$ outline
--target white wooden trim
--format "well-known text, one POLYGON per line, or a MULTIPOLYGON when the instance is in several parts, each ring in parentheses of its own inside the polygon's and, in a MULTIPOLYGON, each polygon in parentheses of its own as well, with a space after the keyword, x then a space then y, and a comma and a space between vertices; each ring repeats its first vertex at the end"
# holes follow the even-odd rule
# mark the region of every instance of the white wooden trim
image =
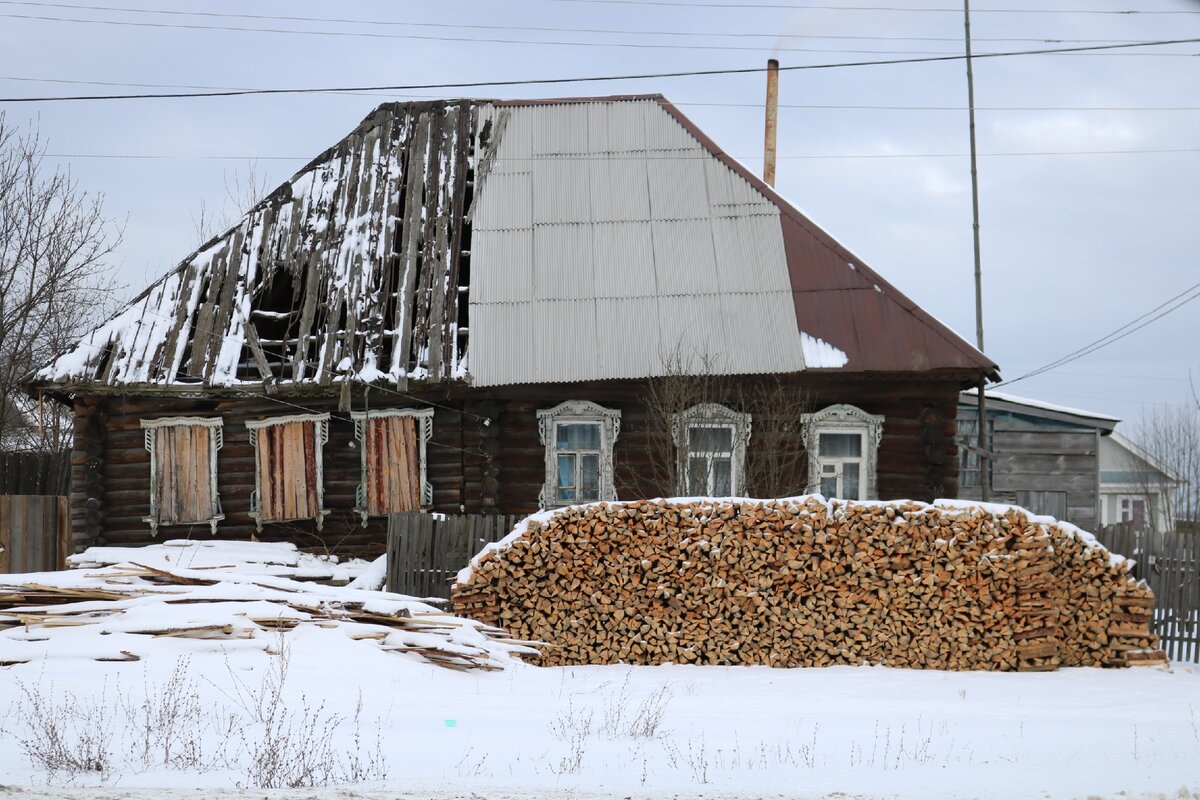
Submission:
POLYGON ((556 503, 557 485, 557 458, 555 428, 559 423, 599 423, 601 431, 599 491, 599 500, 616 500, 616 494, 613 476, 613 445, 620 432, 621 411, 605 408, 589 401, 573 400, 564 402, 550 409, 544 409, 537 412, 540 439, 545 451, 545 481, 539 496, 539 507, 545 509, 556 503))
POLYGON ((207 519, 189 525, 207 522, 210 526, 210 533, 215 536, 218 522, 225 518, 219 499, 217 476, 217 452, 223 445, 223 419, 219 417, 206 417, 184 416, 140 420, 140 424, 144 431, 144 445, 150 456, 150 514, 141 520, 150 524, 152 538, 156 538, 159 524, 157 502, 157 449, 154 443, 154 432, 160 428, 184 426, 209 428, 214 432, 209 441, 210 477, 210 491, 211 505, 215 513, 207 519))
POLYGON ((877 474, 878 446, 882 436, 884 417, 868 414, 857 407, 846 404, 834 404, 814 413, 803 415, 804 444, 808 452, 808 478, 806 491, 811 494, 819 492, 821 476, 819 449, 819 434, 824 433, 857 433, 863 436, 864 452, 862 457, 865 474, 861 478, 865 490, 863 499, 877 499, 877 474))
POLYGON ((689 494, 688 479, 688 431, 692 428, 705 428, 726 427, 732 430, 731 477, 730 495, 739 496, 744 493, 744 478, 747 446, 752 433, 751 414, 743 412, 737 412, 721 404, 706 403, 693 406, 672 416, 672 434, 676 448, 677 464, 677 492, 681 495, 689 494))
POLYGON ((354 435, 360 446, 360 482, 356 490, 356 509, 365 527, 369 516, 366 494, 368 462, 367 457, 367 449, 362 440, 368 419, 395 417, 412 417, 416 419, 419 433, 418 439, 419 455, 419 478, 422 489, 421 502, 423 506, 431 506, 433 501, 433 488, 427 477, 427 443, 431 440, 434 408, 391 408, 385 409, 350 412, 354 423, 354 435))

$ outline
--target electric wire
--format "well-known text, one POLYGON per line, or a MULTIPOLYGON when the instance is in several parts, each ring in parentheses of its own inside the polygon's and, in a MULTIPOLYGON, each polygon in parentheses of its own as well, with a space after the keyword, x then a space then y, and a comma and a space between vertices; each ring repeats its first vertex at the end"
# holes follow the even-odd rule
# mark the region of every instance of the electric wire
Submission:
POLYGON ((1169 298, 1159 305, 1102 337, 1049 363, 1014 378, 996 383, 994 387, 1006 386, 1044 373, 1071 362, 1075 361, 1126 337, 1159 319, 1200 298, 1200 282, 1169 298))
MULTIPOLYGON (((582 33, 586 34, 718 38, 750 38, 767 39, 773 42, 788 39, 959 42, 961 37, 858 35, 829 35, 772 31, 764 33, 716 31, 641 30, 626 28, 567 27, 527 25, 500 25, 477 23, 447 23, 337 17, 324 17, 168 9, 153 9, 119 6, 45 2, 30 0, 0 0, 0 5, 153 15, 313 23, 463 30, 492 30, 551 33, 582 33)), ((1134 42, 1139 40, 1081 39, 1057 37, 974 37, 974 41, 1048 43, 1104 43, 1117 41, 1134 42)))
MULTIPOLYGON (((403 91, 418 89, 457 89, 466 88, 565 85, 687 77, 760 74, 766 71, 765 67, 721 68, 600 76, 561 77, 533 79, 488 80, 365 86, 266 88, 191 92, 137 93, 96 95, 13 97, 0 98, 1 103, 29 103, 74 101, 163 99, 360 92, 403 91)), ((1200 43, 1200 38, 1180 38, 1133 44, 1092 45, 1076 47, 973 53, 972 60, 1081 52, 1105 51, 1140 47, 1200 43)), ((807 71, 872 66, 885 66, 962 61, 966 59, 965 53, 935 56, 780 66, 777 71, 807 71)))

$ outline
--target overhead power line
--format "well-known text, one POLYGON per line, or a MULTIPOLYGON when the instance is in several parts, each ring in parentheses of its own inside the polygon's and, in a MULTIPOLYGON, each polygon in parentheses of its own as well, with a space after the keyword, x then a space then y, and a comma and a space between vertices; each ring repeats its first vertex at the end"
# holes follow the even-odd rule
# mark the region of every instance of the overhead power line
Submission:
POLYGON ((1102 337, 1049 363, 1009 380, 998 383, 996 387, 1009 385, 1044 373, 1087 356, 1132 334, 1161 318, 1200 298, 1200 283, 1197 283, 1102 337))
MULTIPOLYGON (((976 106, 976 111, 999 112, 1190 112, 1200 111, 1200 106, 976 106)), ((23 76, 0 76, 1 81, 120 87, 189 89, 204 90, 242 90, 250 87, 212 85, 69 79, 23 76)), ((967 106, 846 104, 799 104, 779 103, 780 109, 815 110, 915 111, 944 112, 959 112, 967 110, 967 106)), ((673 105, 679 107, 705 107, 762 109, 762 103, 707 102, 671 100, 673 105)), ((406 98, 423 99, 441 99, 441 95, 405 93, 406 98)), ((397 97, 395 93, 377 94, 382 97, 397 97)))
MULTIPOLYGON (((147 154, 47 153, 44 157, 62 159, 173 160, 276 161, 310 161, 312 157, 267 155, 147 154)), ((1200 153, 1200 148, 1162 148, 1158 149, 1126 149, 1059 151, 1025 151, 978 153, 981 157, 1072 156, 1200 153)), ((867 153, 863 154, 808 154, 778 155, 778 159, 808 160, 968 158, 970 153, 867 153)), ((573 161, 614 161, 627 160, 650 161, 673 161, 702 160, 710 157, 706 152, 695 155, 678 156, 664 155, 648 156, 639 154, 626 156, 614 155, 553 156, 556 162, 573 161)), ((731 155, 731 157, 743 161, 761 160, 762 154, 748 155, 731 155)), ((522 158, 496 158, 497 162, 534 160, 534 157, 522 158)))
MULTIPOLYGON (((941 13, 961 13, 961 7, 852 6, 782 3, 703 2, 695 0, 677 2, 668 0, 541 0, 544 2, 603 4, 668 7, 708 8, 745 10, 754 9, 797 11, 876 12, 941 13)), ((1033 8, 993 8, 978 10, 982 13, 1001 14, 1079 14, 1132 16, 1189 15, 1200 14, 1200 11, 1120 9, 1055 9, 1033 8)))
MULTIPOLYGON (((810 33, 762 32, 651 30, 624 28, 573 27, 525 25, 500 25, 476 23, 447 23, 337 17, 323 17, 167 9, 151 9, 120 6, 38 2, 34 0, 0 0, 1 5, 185 17, 357 25, 381 27, 453 30, 484 30, 550 33, 577 33, 603 35, 658 36, 680 38, 704 38, 765 39, 774 43, 789 39, 948 42, 958 43, 959 37, 875 35, 830 35, 810 33)), ((1144 43, 1145 40, 1115 39, 1078 39, 1046 36, 1042 37, 974 37, 976 41, 1068 44, 1103 43, 1144 43)))
MULTIPOLYGON (((765 67, 748 67, 647 73, 620 75, 507 80, 490 80, 436 83, 338 87, 321 87, 269 88, 188 92, 0 98, 0 102, 20 103, 97 100, 159 99, 234 96, 397 91, 420 89, 452 89, 546 85, 558 85, 721 75, 764 73, 765 67)), ((1140 47, 1200 43, 1200 38, 1184 38, 1133 44, 1094 45, 1089 46, 978 53, 972 55, 972 59, 996 58, 1112 50, 1140 47)), ((780 66, 779 71, 805 71, 857 67, 962 61, 964 54, 909 58, 780 66)))
MULTIPOLYGON (((269 34, 443 42, 598 48, 619 48, 649 50, 681 50, 747 52, 762 52, 768 48, 764 46, 635 42, 556 40, 406 33, 391 33, 375 31, 349 31, 256 27, 175 22, 160 22, 108 19, 95 19, 34 14, 0 13, 0 18, 105 26, 269 34)), ((945 55, 946 51, 910 50, 883 50, 836 48, 799 47, 776 44, 768 49, 775 52, 820 53, 839 53, 877 55, 897 54, 904 55, 945 55)), ((1189 53, 1096 53, 1063 51, 1071 55, 1109 55, 1171 57, 1184 57, 1194 55, 1189 53)), ((1130 46, 1137 46, 1146 42, 1121 42, 1130 46)))

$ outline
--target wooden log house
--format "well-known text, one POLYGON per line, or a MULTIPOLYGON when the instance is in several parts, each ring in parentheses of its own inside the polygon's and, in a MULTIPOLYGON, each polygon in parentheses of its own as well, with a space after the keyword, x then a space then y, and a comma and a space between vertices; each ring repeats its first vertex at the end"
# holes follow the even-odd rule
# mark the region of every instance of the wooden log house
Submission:
POLYGON ((917 306, 723 151, 662 96, 387 103, 249 211, 237 225, 203 245, 109 320, 31 378, 29 389, 74 406, 71 510, 75 545, 140 543, 161 535, 291 539, 305 546, 368 554, 383 549, 386 512, 406 510, 512 514, 588 500, 654 495, 822 492, 847 497, 953 498, 957 491, 955 416, 959 391, 998 371, 991 361, 917 306), (650 400, 671 384, 696 401, 670 410, 650 400))

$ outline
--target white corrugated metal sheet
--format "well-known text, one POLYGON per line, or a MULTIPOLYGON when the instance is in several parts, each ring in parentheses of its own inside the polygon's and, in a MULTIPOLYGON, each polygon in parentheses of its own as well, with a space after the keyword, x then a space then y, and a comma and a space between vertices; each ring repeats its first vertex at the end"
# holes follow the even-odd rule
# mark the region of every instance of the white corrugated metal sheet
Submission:
POLYGON ((509 107, 495 157, 495 171, 482 186, 473 226, 469 370, 477 386, 646 377, 665 374, 675 357, 731 374, 798 371, 806 367, 793 304, 777 207, 711 154, 655 100, 609 100, 509 107), (512 263, 525 256, 529 265, 512 263))

